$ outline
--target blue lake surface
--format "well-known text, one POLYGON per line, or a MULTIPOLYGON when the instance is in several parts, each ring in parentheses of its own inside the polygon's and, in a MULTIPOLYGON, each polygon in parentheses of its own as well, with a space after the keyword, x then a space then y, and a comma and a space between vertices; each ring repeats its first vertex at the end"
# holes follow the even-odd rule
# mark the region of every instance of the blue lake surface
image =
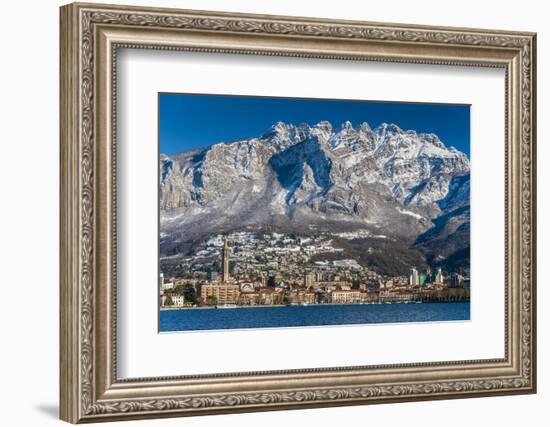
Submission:
POLYGON ((222 309, 199 309, 165 310, 160 312, 160 332, 254 328, 268 328, 339 325, 439 321, 470 320, 470 302, 456 302, 454 303, 384 304, 354 305, 324 305, 238 308, 222 309))

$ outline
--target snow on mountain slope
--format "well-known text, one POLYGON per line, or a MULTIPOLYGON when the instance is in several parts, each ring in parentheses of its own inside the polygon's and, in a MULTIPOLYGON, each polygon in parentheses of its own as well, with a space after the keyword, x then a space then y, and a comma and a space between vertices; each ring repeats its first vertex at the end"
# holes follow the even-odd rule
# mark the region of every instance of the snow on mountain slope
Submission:
MULTIPOLYGON (((161 228, 168 236, 190 232, 231 229, 239 226, 258 227, 268 226, 301 229, 313 226, 323 226, 345 232, 367 227, 378 233, 412 241, 432 229, 450 230, 441 224, 449 212, 469 205, 469 160, 465 154, 452 147, 448 147, 435 135, 402 130, 394 124, 382 124, 373 130, 366 122, 355 127, 348 121, 335 130, 331 123, 324 121, 312 126, 305 124, 296 125, 279 122, 261 136, 245 140, 219 143, 202 149, 170 156, 160 155, 160 192, 161 228)), ((468 215, 453 216, 454 230, 470 219, 468 215)), ((427 235, 424 244, 434 236, 427 235)))

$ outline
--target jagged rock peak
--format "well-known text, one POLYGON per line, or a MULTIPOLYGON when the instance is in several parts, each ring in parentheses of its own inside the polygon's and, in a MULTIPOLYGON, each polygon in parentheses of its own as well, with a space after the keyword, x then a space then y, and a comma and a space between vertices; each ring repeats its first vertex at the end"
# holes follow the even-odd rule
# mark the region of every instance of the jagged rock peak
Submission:
POLYGON ((451 149, 458 151, 452 147, 446 147, 436 134, 432 133, 418 133, 414 130, 405 130, 395 123, 383 123, 373 128, 365 121, 355 126, 349 120, 342 122, 339 128, 335 128, 331 121, 323 120, 311 126, 305 122, 298 125, 281 121, 275 123, 262 135, 261 139, 268 140, 276 139, 281 140, 285 138, 299 141, 307 138, 313 135, 316 136, 323 135, 327 137, 337 134, 367 135, 371 137, 376 137, 380 140, 394 136, 409 136, 423 141, 439 147, 451 149))

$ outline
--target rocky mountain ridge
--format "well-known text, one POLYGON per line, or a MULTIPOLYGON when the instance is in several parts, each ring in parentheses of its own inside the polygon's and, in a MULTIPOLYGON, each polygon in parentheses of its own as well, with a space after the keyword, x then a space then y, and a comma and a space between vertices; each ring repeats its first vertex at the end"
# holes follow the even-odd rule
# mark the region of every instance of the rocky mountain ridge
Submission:
POLYGON ((403 130, 394 124, 383 124, 373 129, 365 122, 355 127, 348 121, 335 130, 330 122, 323 121, 312 127, 306 124, 296 125, 278 122, 260 137, 230 142, 222 142, 201 149, 170 156, 160 155, 160 177, 161 247, 173 252, 180 240, 199 238, 209 233, 226 232, 240 228, 256 228, 269 227, 292 231, 331 231, 344 232, 362 230, 377 235, 383 235, 424 252, 428 258, 446 257, 469 245, 469 158, 454 147, 448 147, 434 134, 418 133, 413 130, 403 130))

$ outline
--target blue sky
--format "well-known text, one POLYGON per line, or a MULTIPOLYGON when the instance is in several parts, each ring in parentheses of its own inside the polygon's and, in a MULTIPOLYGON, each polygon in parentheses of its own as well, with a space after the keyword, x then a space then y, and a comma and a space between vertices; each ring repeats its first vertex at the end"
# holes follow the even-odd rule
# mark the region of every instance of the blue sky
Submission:
POLYGON ((348 120, 355 126, 366 121, 373 129, 382 123, 394 123, 404 130, 414 129, 418 132, 429 132, 437 134, 445 145, 455 147, 470 157, 470 105, 366 101, 319 99, 206 95, 159 93, 159 136, 160 152, 169 155, 221 142, 225 142, 261 136, 277 121, 281 121, 294 124, 307 123, 312 126, 323 120, 330 121, 335 129, 339 129, 342 123, 348 120))

